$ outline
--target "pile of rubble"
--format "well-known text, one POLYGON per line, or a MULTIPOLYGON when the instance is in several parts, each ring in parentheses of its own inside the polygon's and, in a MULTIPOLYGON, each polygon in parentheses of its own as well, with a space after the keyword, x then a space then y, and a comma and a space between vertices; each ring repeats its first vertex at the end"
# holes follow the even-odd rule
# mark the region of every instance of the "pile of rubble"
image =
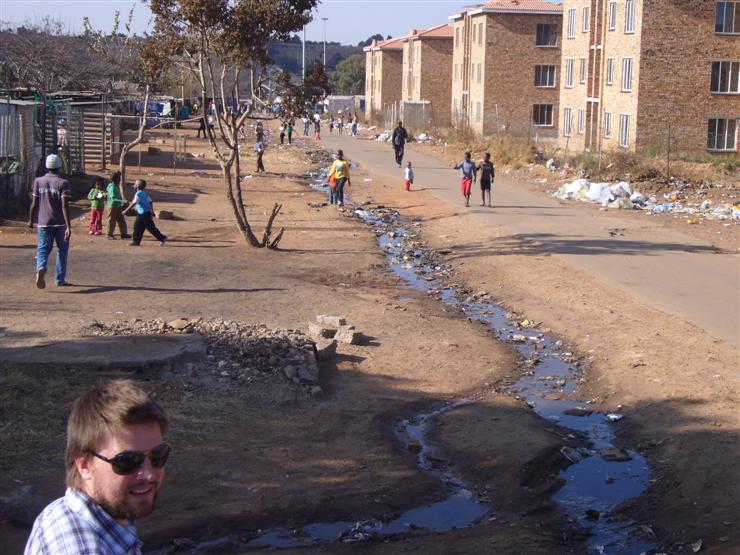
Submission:
POLYGON ((683 214, 714 220, 728 220, 740 222, 740 204, 714 204, 706 200, 700 203, 691 203, 677 190, 663 195, 663 200, 653 196, 648 197, 637 191, 633 191, 628 183, 624 181, 613 184, 601 182, 591 182, 584 178, 580 178, 561 186, 557 191, 553 192, 553 196, 565 200, 576 200, 600 204, 605 208, 628 209, 636 209, 643 210, 648 214, 670 213, 683 214))
POLYGON ((308 388, 312 396, 320 395, 318 359, 330 352, 319 352, 314 341, 299 330, 270 328, 263 324, 256 325, 239 322, 220 320, 187 319, 182 318, 167 322, 161 319, 146 321, 116 322, 110 325, 94 321, 85 328, 84 332, 91 335, 136 335, 197 333, 205 339, 207 346, 206 360, 200 363, 186 365, 188 370, 197 373, 207 373, 245 385, 277 376, 308 388))

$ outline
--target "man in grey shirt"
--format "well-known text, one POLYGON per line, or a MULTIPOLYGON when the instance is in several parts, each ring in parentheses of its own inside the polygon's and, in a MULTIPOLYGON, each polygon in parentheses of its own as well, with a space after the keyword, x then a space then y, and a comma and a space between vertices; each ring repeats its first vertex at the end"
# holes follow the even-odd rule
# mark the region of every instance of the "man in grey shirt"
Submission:
POLYGON ((36 288, 43 289, 46 285, 45 280, 49 255, 55 242, 57 246, 56 271, 55 282, 57 286, 66 286, 70 285, 66 280, 67 261, 71 231, 71 221, 69 216, 68 203, 71 196, 71 189, 68 181, 60 176, 61 158, 55 154, 50 154, 46 159, 47 174, 41 177, 36 178, 33 185, 33 194, 29 217, 29 229, 35 222, 38 227, 36 269, 36 288))
POLYGON ((491 153, 486 152, 482 161, 477 165, 476 170, 481 173, 479 179, 482 196, 482 202, 481 206, 485 206, 486 202, 486 194, 488 197, 488 206, 491 207, 491 190, 493 181, 495 177, 495 167, 491 160, 491 153))

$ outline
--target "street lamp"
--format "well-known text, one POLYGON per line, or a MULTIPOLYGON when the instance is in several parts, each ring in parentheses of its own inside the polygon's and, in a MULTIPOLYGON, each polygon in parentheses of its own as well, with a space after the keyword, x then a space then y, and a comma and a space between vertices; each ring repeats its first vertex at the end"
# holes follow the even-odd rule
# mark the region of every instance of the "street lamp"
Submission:
POLYGON ((329 19, 326 17, 322 17, 322 21, 324 22, 324 35, 323 56, 323 63, 325 70, 326 68, 326 23, 329 19))

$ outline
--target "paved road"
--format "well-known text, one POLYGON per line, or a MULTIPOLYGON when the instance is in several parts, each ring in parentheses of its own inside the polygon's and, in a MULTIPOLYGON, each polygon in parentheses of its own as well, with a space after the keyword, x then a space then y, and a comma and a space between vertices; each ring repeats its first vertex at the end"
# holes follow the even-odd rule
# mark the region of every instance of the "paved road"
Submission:
MULTIPOLYGON (((519 243, 535 252, 548 252, 609 285, 626 292, 641 303, 682 319, 735 346, 740 346, 740 261, 737 254, 719 254, 708 244, 651 222, 621 217, 614 210, 608 213, 588 211, 582 207, 565 205, 555 199, 525 191, 504 177, 498 176, 495 183, 492 208, 473 206, 469 209, 494 226, 501 226, 511 235, 516 235, 519 243), (624 228, 623 236, 611 237, 609 229, 624 228), (650 236, 650 240, 630 239, 631 232, 640 237, 650 236)), ((344 148, 347 157, 373 172, 389 176, 401 186, 403 173, 394 163, 392 147, 387 143, 334 135, 324 137, 324 144, 331 148, 344 148)), ((446 163, 435 158, 407 151, 405 161, 412 160, 416 183, 441 200, 456 206, 463 206, 457 172, 446 163)), ((479 204, 479 189, 474 188, 472 204, 479 204)))

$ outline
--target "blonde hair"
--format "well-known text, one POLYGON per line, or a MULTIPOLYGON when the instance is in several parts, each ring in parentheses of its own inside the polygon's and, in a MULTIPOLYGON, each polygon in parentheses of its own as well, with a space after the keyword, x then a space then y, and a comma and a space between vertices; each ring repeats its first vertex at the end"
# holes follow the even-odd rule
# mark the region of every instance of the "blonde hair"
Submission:
POLYGON ((68 420, 66 453, 65 457, 67 472, 66 479, 67 487, 81 489, 82 481, 74 459, 87 454, 97 449, 106 435, 125 425, 155 423, 159 425, 162 435, 169 429, 168 417, 162 408, 131 380, 112 380, 100 384, 76 399, 68 420))

